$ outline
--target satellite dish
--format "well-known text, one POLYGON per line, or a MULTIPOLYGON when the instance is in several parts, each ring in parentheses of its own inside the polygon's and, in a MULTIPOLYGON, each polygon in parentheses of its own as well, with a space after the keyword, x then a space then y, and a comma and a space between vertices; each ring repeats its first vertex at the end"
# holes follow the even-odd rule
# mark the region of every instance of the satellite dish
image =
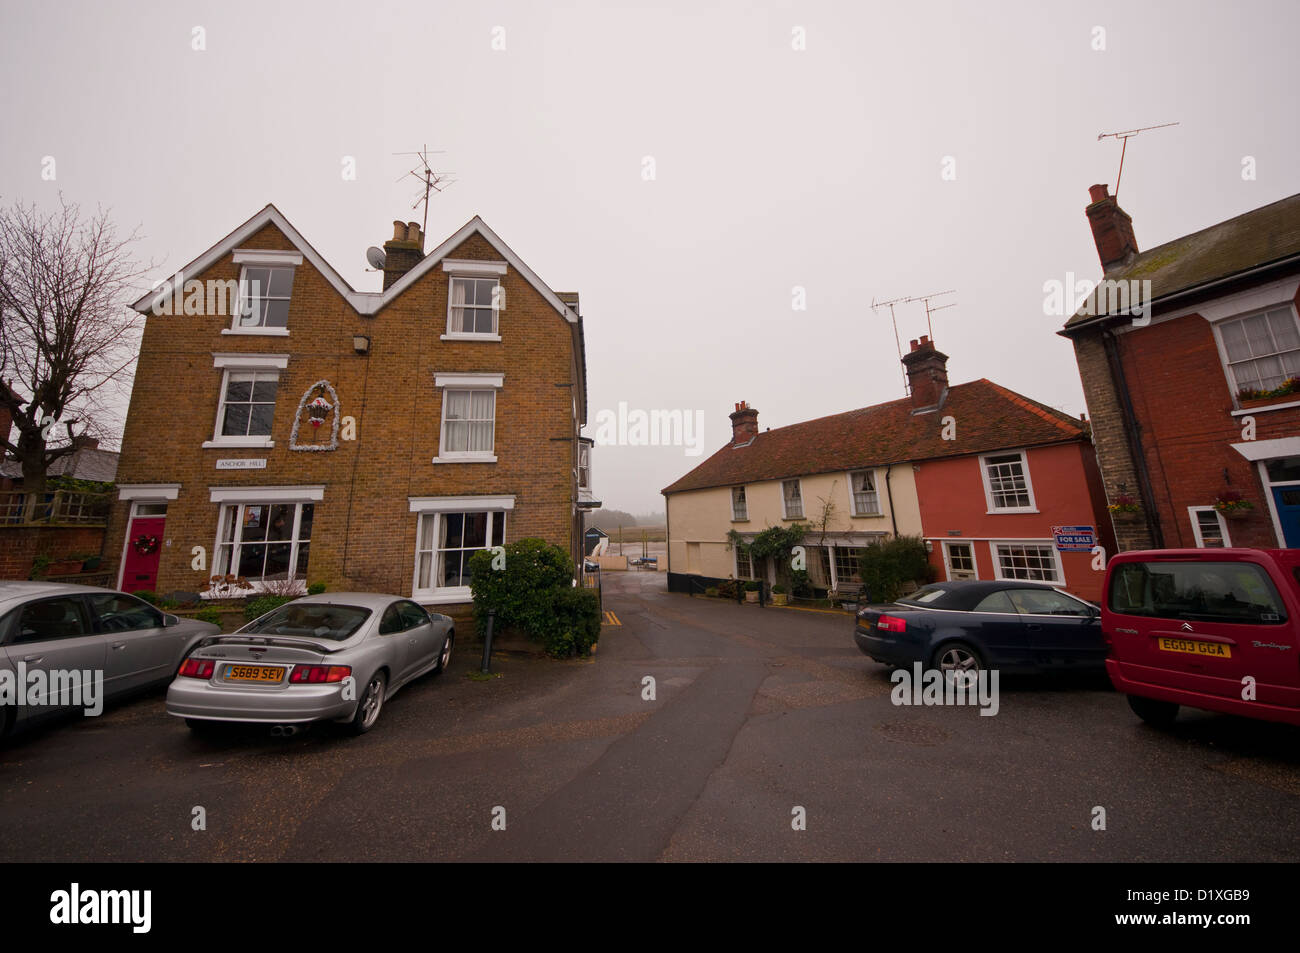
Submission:
POLYGON ((386 253, 380 248, 376 246, 370 246, 366 252, 366 258, 370 266, 377 270, 382 270, 386 262, 386 253))

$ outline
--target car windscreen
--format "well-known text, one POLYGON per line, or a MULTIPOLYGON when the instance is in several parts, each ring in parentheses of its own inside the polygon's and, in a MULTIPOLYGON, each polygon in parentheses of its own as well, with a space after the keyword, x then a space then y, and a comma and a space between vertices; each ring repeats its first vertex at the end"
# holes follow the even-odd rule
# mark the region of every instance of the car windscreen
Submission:
POLYGON ((353 606, 322 603, 290 603, 276 609, 239 630, 241 634, 249 634, 320 639, 342 641, 354 634, 369 617, 371 613, 369 609, 353 606))
POLYGON ((1130 615, 1179 620, 1244 624, 1278 624, 1287 620, 1285 607, 1266 572, 1259 565, 1243 562, 1153 562, 1123 563, 1113 569, 1107 598, 1109 611, 1130 615))

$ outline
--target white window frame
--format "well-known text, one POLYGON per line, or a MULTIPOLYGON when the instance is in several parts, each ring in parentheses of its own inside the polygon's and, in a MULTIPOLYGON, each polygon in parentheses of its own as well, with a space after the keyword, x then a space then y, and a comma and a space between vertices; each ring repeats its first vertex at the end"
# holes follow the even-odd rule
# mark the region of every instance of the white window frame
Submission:
POLYGON ((974 576, 969 578, 976 580, 980 579, 977 557, 975 551, 974 540, 957 538, 949 540, 941 540, 942 553, 947 581, 956 581, 949 548, 952 545, 965 545, 969 548, 974 576))
POLYGON ((880 496, 877 488, 878 482, 876 469, 865 469, 850 472, 848 477, 849 483, 849 498, 851 515, 855 517, 874 516, 883 515, 880 496), (858 510, 856 491, 855 493, 853 479, 860 474, 864 474, 869 477, 872 488, 870 492, 875 496, 875 509, 862 511, 858 510))
MULTIPOLYGON (((231 327, 222 331, 222 335, 253 335, 287 337, 290 333, 288 326, 281 328, 242 324, 244 299, 247 292, 246 270, 248 266, 267 268, 284 268, 294 270, 301 266, 303 255, 298 252, 271 250, 238 249, 232 254, 233 262, 240 265, 239 291, 231 317, 231 327)), ((292 300, 292 292, 287 300, 292 300)))
MULTIPOLYGON (((294 505, 294 525, 292 529, 289 579, 296 579, 296 573, 301 523, 301 503, 317 504, 323 500, 324 485, 289 486, 210 487, 210 502, 219 504, 216 531, 212 551, 212 575, 217 573, 222 545, 222 528, 228 507, 294 505)), ((231 561, 227 568, 228 573, 237 569, 239 561, 237 557, 242 538, 243 521, 236 515, 236 538, 231 541, 231 561)), ((248 579, 256 592, 264 591, 263 579, 248 579)), ((316 530, 316 513, 313 517, 313 535, 316 530)))
POLYGON ((1188 506, 1188 512, 1190 521, 1193 529, 1196 548, 1218 548, 1216 547, 1206 547, 1204 541, 1198 517, 1200 512, 1210 512, 1214 514, 1217 520, 1224 548, 1232 547, 1226 519, 1223 514, 1212 506, 1188 506))
MULTIPOLYGON (((1300 333, 1300 316, 1293 301, 1287 299, 1275 301, 1270 304, 1257 304, 1238 313, 1214 320, 1212 324, 1216 344, 1220 356, 1221 364, 1234 406, 1240 408, 1238 393, 1242 389, 1236 378, 1222 334, 1223 327, 1231 323, 1242 322, 1250 318, 1284 308, 1289 310, 1291 318, 1300 333)), ((1280 403, 1296 401, 1296 395, 1285 395, 1275 399, 1280 403)), ((1263 409, 1252 406, 1251 410, 1263 409)), ((1292 351, 1276 353, 1294 353, 1292 351)))
POLYGON ((579 440, 579 447, 578 476, 578 485, 579 489, 590 489, 590 456, 591 444, 579 440))
POLYGON ((749 518, 747 506, 747 494, 745 485, 730 487, 731 511, 731 520, 734 522, 747 522, 749 518), (742 498, 740 501, 743 508, 743 512, 737 510, 737 492, 738 490, 742 498))
POLYGON ((1038 513, 1028 461, 1028 453, 1024 450, 1006 450, 979 456, 980 472, 986 499, 987 515, 1017 513, 1038 513), (1026 486, 1026 492, 1029 498, 1029 505, 1025 507, 995 507, 993 492, 988 470, 988 462, 991 458, 1019 455, 1026 486))
POLYGON ((803 506, 802 486, 800 478, 794 478, 780 481, 780 490, 782 519, 787 520, 795 520, 804 519, 803 506), (797 516, 791 516, 788 511, 785 490, 785 485, 792 482, 795 483, 798 493, 800 512, 797 516))
POLYGON ((739 561, 742 556, 738 548, 733 552, 734 570, 734 577, 741 581, 754 579, 758 578, 754 575, 754 559, 752 554, 744 554, 749 564, 750 575, 742 575, 739 561))
POLYGON ((433 464, 454 463, 496 463, 498 459, 495 450, 497 411, 499 403, 500 392, 503 387, 504 375, 495 373, 437 373, 435 377, 435 386, 441 391, 439 433, 439 453, 432 460, 433 464), (493 451, 450 452, 445 450, 447 395, 449 391, 490 390, 496 390, 493 401, 493 451))
MULTIPOLYGON (((434 518, 433 539, 437 539, 439 528, 437 521, 446 513, 475 513, 486 512, 490 515, 486 539, 491 544, 496 519, 500 518, 508 524, 506 514, 514 510, 515 496, 468 496, 464 497, 408 497, 410 512, 418 515, 416 527, 415 552, 412 580, 411 598, 425 604, 463 603, 473 600, 470 586, 419 588, 419 561, 422 521, 427 518, 434 518)), ((507 540, 506 529, 502 530, 503 545, 507 540)))
POLYGON ((440 336, 440 340, 489 341, 501 342, 500 329, 500 312, 505 310, 505 293, 501 279, 507 272, 507 264, 502 262, 455 260, 445 260, 442 269, 448 274, 447 289, 447 306, 445 332, 440 336), (489 333, 452 331, 453 290, 456 280, 480 280, 496 278, 496 288, 501 289, 500 294, 494 296, 493 319, 493 330, 489 333))
POLYGON ((227 354, 214 354, 214 367, 222 370, 217 410, 212 440, 202 442, 205 449, 220 448, 272 448, 276 445, 271 435, 227 436, 222 433, 226 396, 229 385, 229 376, 232 371, 237 373, 254 371, 261 373, 277 372, 277 404, 280 398, 279 385, 283 377, 280 372, 287 368, 288 355, 227 354))
POLYGON ((1067 583, 1060 551, 1056 548, 1054 540, 1050 539, 1002 539, 989 541, 989 550, 996 580, 1038 582, 1062 587, 1067 583), (998 545, 1021 546, 1044 546, 1050 551, 1053 557, 1057 578, 1037 580, 1004 575, 998 552, 998 545))

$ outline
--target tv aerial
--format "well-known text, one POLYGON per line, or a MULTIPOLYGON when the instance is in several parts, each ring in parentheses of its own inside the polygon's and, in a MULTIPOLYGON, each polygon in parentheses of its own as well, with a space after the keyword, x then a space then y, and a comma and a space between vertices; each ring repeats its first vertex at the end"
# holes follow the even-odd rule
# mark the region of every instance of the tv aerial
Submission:
MULTIPOLYGON (((423 204, 424 212, 421 235, 427 232, 427 222, 429 197, 432 192, 440 192, 454 182, 454 173, 434 171, 429 164, 428 157, 431 153, 425 144, 419 152, 394 153, 400 156, 415 156, 418 160, 416 167, 403 174, 397 181, 402 181, 408 176, 414 177, 422 184, 412 208, 413 210, 423 204)), ((441 154, 443 150, 435 150, 432 154, 441 154)))
POLYGON ((1175 126, 1181 122, 1172 122, 1149 127, 1144 127, 1136 129, 1112 133, 1103 133, 1098 135, 1098 141, 1108 137, 1120 139, 1123 143, 1119 168, 1116 181, 1114 197, 1117 201, 1125 154, 1128 139, 1144 131, 1175 126))

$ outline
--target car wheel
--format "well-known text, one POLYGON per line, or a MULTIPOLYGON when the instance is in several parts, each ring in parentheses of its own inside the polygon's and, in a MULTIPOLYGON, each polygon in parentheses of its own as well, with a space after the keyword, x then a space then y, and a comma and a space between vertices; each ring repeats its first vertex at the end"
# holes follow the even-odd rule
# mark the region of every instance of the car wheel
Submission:
POLYGON ((369 731, 377 721, 383 705, 387 679, 382 671, 374 674, 360 697, 355 715, 349 725, 351 732, 358 735, 369 731))
POLYGON ((1162 728, 1167 728, 1174 723, 1180 706, 1176 703, 1136 696, 1128 695, 1127 700, 1130 707, 1143 721, 1155 727, 1162 728))
POLYGON ((954 677, 951 673, 965 672, 975 676, 985 667, 981 655, 973 646, 963 642, 950 642, 941 646, 936 650, 933 661, 933 668, 943 671, 946 679, 954 677))
POLYGON ((454 631, 449 631, 438 661, 432 672, 436 675, 442 673, 449 663, 452 652, 454 640, 454 631))

